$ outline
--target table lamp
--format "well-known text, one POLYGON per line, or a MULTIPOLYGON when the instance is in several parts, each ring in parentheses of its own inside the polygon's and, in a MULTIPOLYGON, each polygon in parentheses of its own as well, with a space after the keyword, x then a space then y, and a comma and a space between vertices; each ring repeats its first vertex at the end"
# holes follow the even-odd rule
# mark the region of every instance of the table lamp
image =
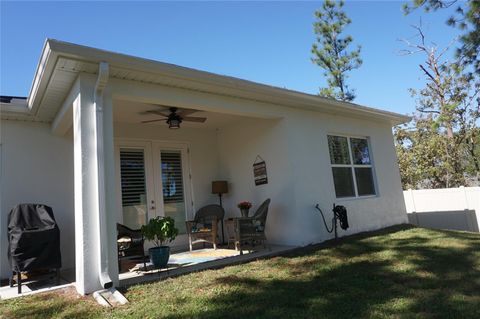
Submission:
POLYGON ((228 193, 228 182, 226 181, 213 181, 212 184, 212 194, 218 194, 219 196, 220 207, 221 205, 222 206, 222 194, 224 194, 228 193))

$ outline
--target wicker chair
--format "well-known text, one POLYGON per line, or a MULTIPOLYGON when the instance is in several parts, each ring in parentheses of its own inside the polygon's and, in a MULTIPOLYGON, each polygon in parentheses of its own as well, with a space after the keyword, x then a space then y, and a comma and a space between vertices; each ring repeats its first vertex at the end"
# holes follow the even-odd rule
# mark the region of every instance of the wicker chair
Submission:
POLYGON ((261 204, 255 213, 252 217, 238 218, 235 219, 234 232, 235 249, 240 250, 240 254, 243 254, 241 246, 243 242, 251 242, 253 246, 254 242, 262 242, 265 248, 267 247, 266 243, 267 239, 265 235, 265 229, 267 218, 269 205, 271 200, 267 199, 261 204))
POLYGON ((146 268, 146 258, 144 250, 144 238, 142 233, 140 229, 136 230, 131 229, 124 225, 117 223, 117 237, 118 259, 118 265, 120 273, 121 271, 121 260, 130 259, 140 259, 143 263, 145 270, 146 268))
POLYGON ((198 210, 195 215, 194 220, 190 221, 186 221, 186 225, 189 241, 189 247, 191 252, 193 249, 193 245, 197 243, 212 243, 215 250, 217 248, 218 230, 218 223, 221 222, 223 226, 223 220, 225 213, 223 208, 219 205, 208 205, 198 210))

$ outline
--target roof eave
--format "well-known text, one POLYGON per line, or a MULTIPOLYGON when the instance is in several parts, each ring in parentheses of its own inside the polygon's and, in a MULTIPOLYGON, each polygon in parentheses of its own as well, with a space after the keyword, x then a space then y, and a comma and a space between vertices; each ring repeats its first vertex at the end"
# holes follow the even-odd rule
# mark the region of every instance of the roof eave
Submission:
POLYGON ((51 40, 47 39, 44 44, 42 51, 41 57, 38 63, 33 80, 29 93, 27 100, 27 105, 29 110, 32 115, 36 115, 45 91, 47 87, 55 65, 57 57, 56 53, 51 49, 51 40))
POLYGON ((56 40, 47 39, 44 45, 41 57, 37 67, 28 100, 28 106, 32 114, 36 114, 48 84, 58 57, 63 57, 96 63, 106 61, 112 66, 137 70, 142 72, 155 73, 161 76, 174 77, 183 81, 196 82, 226 88, 237 91, 239 95, 247 93, 256 95, 268 101, 270 97, 282 98, 289 106, 298 107, 302 105, 306 108, 333 112, 334 108, 353 115, 367 115, 390 122, 392 126, 410 121, 410 117, 400 114, 346 102, 342 102, 305 93, 276 87, 236 78, 193 69, 161 62, 103 50, 56 40))

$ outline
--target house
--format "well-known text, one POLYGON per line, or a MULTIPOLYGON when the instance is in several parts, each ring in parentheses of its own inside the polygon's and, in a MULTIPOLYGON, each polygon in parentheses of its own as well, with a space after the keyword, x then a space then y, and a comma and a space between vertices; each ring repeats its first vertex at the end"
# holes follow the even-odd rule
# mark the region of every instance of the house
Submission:
MULTIPOLYGON (((331 238, 314 207, 317 203, 329 215, 333 202, 347 207, 350 226, 341 236, 407 222, 399 171, 392 136, 392 126, 408 121, 407 116, 367 107, 159 62, 49 39, 45 43, 28 98, 1 97, 1 248, 0 273, 6 279, 10 272, 7 256, 6 222, 8 213, 15 204, 29 202, 43 203, 52 207, 61 230, 61 248, 64 268, 75 268, 77 290, 84 295, 118 281, 116 222, 136 227, 152 216, 173 216, 182 232, 185 220, 192 217, 195 210, 207 204, 218 202, 218 196, 211 193, 211 181, 227 180, 230 191, 222 197, 227 216, 240 215, 236 203, 246 199, 257 205, 267 198, 272 200, 266 230, 270 243, 289 245, 307 245, 331 238), (265 163, 267 179, 255 185, 253 165, 259 161, 265 163)), ((180 235, 173 245, 187 245, 185 235, 180 235)))

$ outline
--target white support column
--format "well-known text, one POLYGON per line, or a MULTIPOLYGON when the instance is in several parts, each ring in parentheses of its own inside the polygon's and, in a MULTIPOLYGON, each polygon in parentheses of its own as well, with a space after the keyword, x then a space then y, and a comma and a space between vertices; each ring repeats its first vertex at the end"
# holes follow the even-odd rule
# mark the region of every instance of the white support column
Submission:
POLYGON ((97 246, 99 241, 97 220, 98 208, 98 190, 96 161, 94 159, 96 151, 95 122, 94 87, 94 79, 80 74, 80 88, 79 93, 73 104, 74 161, 75 221, 75 246, 76 268, 76 289, 81 294, 90 293, 101 288, 98 276, 98 261, 97 246))
POLYGON ((73 104, 74 160, 75 193, 76 265, 76 286, 78 293, 87 294, 106 287, 113 281, 114 285, 118 282, 117 250, 116 243, 115 185, 112 98, 109 88, 102 87, 101 93, 98 89, 98 79, 94 76, 81 74, 79 79, 80 85, 79 93, 73 104))

